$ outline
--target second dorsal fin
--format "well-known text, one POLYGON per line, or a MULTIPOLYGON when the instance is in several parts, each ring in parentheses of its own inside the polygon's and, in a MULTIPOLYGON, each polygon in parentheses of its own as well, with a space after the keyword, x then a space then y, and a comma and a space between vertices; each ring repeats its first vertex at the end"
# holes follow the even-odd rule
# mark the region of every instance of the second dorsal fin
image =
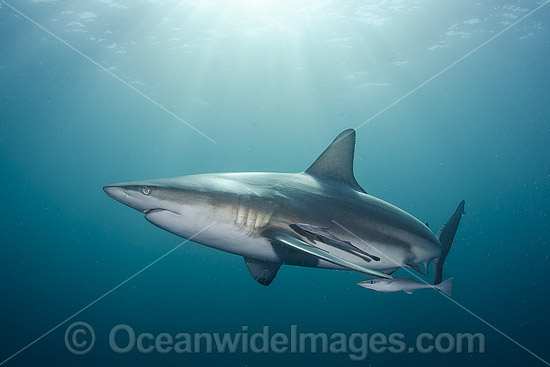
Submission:
POLYGON ((338 135, 331 144, 305 172, 311 175, 323 178, 328 178, 338 180, 351 186, 358 191, 366 193, 357 182, 354 176, 353 169, 354 152, 355 148, 356 133, 354 129, 347 129, 338 135))

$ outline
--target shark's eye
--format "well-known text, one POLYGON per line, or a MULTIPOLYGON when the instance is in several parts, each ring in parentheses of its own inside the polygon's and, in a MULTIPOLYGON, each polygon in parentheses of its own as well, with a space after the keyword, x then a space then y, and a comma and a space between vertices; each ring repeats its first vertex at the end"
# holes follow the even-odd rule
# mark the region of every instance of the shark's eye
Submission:
POLYGON ((145 187, 142 187, 142 193, 145 195, 149 195, 151 191, 151 188, 147 186, 143 186, 145 187))

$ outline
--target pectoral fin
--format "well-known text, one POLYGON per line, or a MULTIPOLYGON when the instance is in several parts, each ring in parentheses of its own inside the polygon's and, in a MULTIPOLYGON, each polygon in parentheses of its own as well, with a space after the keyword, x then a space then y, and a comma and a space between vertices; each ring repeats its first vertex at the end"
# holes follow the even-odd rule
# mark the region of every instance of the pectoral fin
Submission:
POLYGON ((279 269, 282 264, 278 263, 273 263, 265 262, 250 258, 245 257, 244 259, 250 273, 255 280, 262 285, 267 286, 272 282, 276 275, 279 269))
POLYGON ((278 232, 268 236, 273 240, 283 245, 313 256, 314 256, 345 268, 351 270, 383 278, 392 279, 392 276, 373 270, 362 267, 351 262, 309 244, 285 232, 278 232))

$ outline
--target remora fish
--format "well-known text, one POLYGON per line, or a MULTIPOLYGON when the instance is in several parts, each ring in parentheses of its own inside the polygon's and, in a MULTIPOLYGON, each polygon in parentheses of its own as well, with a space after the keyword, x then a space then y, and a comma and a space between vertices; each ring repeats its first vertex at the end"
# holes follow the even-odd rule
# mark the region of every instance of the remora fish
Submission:
POLYGON ((412 294, 413 291, 420 289, 435 289, 451 296, 453 278, 450 278, 438 284, 433 285, 415 280, 410 278, 399 278, 395 277, 392 279, 370 279, 358 282, 358 285, 364 288, 384 293, 389 293, 402 291, 408 294, 412 294))

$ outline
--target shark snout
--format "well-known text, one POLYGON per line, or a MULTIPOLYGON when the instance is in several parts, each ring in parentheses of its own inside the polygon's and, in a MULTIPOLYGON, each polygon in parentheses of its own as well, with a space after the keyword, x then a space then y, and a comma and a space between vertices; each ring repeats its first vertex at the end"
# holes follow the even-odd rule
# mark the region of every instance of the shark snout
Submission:
POLYGON ((124 185, 108 185, 103 187, 104 192, 109 196, 114 199, 132 208, 142 212, 145 212, 156 207, 153 203, 154 199, 145 195, 138 189, 132 186, 124 185))
POLYGON ((118 201, 122 201, 120 199, 127 195, 124 190, 120 187, 112 185, 108 185, 103 187, 104 192, 109 196, 114 199, 118 201))
POLYGON ((154 214, 163 211, 169 211, 177 215, 177 208, 171 205, 165 200, 160 199, 159 196, 161 189, 152 183, 146 182, 129 182, 131 183, 113 184, 102 187, 103 189, 108 196, 119 202, 145 214, 154 214))

